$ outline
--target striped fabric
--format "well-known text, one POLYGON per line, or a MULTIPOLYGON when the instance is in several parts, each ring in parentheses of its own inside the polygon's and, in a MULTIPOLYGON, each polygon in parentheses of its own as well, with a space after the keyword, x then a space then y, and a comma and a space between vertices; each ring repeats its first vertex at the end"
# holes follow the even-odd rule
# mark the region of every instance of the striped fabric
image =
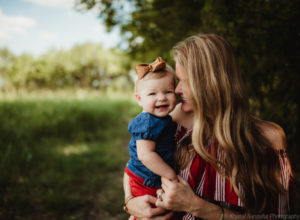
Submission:
MULTIPOLYGON (((216 171, 213 166, 208 163, 197 154, 195 157, 185 169, 180 171, 180 175, 187 181, 198 196, 208 201, 240 213, 244 212, 243 203, 232 188, 229 181, 222 175, 217 172, 216 171)), ((291 191, 293 179, 292 177, 291 168, 285 151, 280 151, 279 156, 282 169, 282 181, 285 189, 291 191)), ((290 201, 289 195, 280 195, 278 199, 278 203, 274 209, 275 210, 270 210, 270 213, 276 213, 280 215, 288 214, 290 207, 289 201, 290 201)), ((182 141, 191 134, 192 131, 178 125, 176 135, 177 145, 179 146, 182 141)), ((215 154, 219 161, 224 161, 225 157, 225 153, 215 144, 216 150, 215 154)), ((181 218, 184 220, 195 220, 197 218, 188 213, 181 218)), ((207 149, 210 153, 212 144, 209 144, 207 149)), ((239 183, 239 189, 243 194, 243 189, 239 183)), ((224 172, 224 167, 220 169, 224 172)))

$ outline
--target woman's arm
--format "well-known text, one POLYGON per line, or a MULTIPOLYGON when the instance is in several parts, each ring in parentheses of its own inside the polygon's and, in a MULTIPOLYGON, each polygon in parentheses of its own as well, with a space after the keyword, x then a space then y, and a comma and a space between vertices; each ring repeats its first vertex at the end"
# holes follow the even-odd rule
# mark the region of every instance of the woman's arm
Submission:
MULTIPOLYGON (((156 206, 159 207, 175 211, 181 211, 189 213, 195 216, 200 218, 209 220, 222 219, 226 220, 237 219, 248 219, 246 215, 241 214, 225 208, 222 211, 222 208, 199 197, 195 194, 189 184, 180 176, 178 176, 179 181, 171 181, 165 178, 162 178, 162 189, 164 192, 161 200, 157 200, 156 206)), ((158 191, 157 194, 162 193, 158 191)))
POLYGON ((126 211, 133 216, 134 216, 139 219, 169 219, 172 215, 173 214, 172 212, 168 212, 163 208, 152 208, 155 203, 157 199, 155 197, 148 195, 141 196, 137 197, 133 197, 133 198, 129 200, 127 199, 132 197, 131 191, 129 183, 129 176, 125 173, 124 172, 123 183, 124 190, 125 196, 125 201, 127 200, 128 201, 126 205, 126 211), (155 218, 154 218, 155 216, 159 216, 155 218))
POLYGON ((147 140, 138 140, 136 141, 137 149, 137 154, 140 161, 149 169, 156 174, 167 178, 171 180, 176 180, 177 176, 174 170, 155 152, 155 146, 156 148, 155 142, 147 140))

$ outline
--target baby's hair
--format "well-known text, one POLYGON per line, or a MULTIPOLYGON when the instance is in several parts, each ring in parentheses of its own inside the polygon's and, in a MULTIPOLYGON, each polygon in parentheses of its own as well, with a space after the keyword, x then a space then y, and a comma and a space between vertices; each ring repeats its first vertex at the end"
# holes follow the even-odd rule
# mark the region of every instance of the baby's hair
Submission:
POLYGON ((164 77, 169 73, 171 73, 174 77, 174 88, 176 83, 174 70, 170 65, 166 64, 166 67, 162 70, 157 71, 153 72, 149 72, 146 74, 145 74, 143 78, 137 80, 135 84, 135 92, 138 92, 138 89, 139 83, 145 80, 154 79, 159 79, 164 77))

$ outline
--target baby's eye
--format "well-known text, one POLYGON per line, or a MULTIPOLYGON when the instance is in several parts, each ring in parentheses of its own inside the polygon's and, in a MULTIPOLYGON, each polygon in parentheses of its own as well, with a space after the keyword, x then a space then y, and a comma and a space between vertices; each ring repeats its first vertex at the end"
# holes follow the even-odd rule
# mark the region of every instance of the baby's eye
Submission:
POLYGON ((152 96, 156 94, 153 92, 148 94, 150 96, 152 96))
POLYGON ((167 94, 174 93, 172 92, 174 91, 170 90, 166 92, 167 94))

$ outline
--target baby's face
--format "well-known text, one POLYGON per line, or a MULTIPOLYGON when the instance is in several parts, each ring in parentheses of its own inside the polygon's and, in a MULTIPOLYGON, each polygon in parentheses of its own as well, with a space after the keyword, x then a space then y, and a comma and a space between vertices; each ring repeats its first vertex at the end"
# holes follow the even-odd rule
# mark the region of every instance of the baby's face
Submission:
POLYGON ((140 81, 139 86, 138 92, 136 95, 137 100, 139 104, 143 108, 143 112, 148 112, 158 117, 162 117, 166 116, 173 110, 176 105, 176 97, 174 91, 175 90, 174 85, 174 77, 172 74, 168 74, 162 78, 157 78, 147 79, 140 81))

